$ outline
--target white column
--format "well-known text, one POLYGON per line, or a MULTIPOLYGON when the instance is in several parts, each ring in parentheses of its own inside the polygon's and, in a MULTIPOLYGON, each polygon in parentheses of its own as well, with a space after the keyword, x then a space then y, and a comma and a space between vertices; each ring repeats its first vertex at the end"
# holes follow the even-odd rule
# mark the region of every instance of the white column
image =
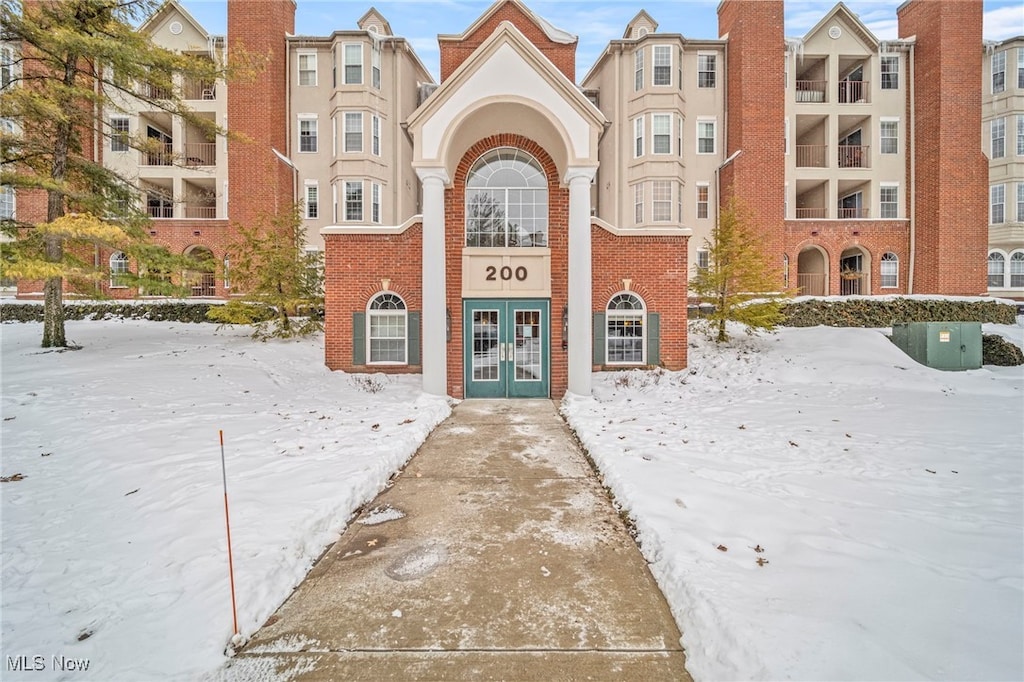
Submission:
POLYGON ((422 276, 422 379, 424 392, 436 395, 447 395, 446 285, 444 190, 449 178, 444 168, 418 168, 417 173, 423 185, 422 276))
POLYGON ((569 187, 568 262, 568 392, 585 396, 591 395, 592 364, 592 256, 591 233, 591 193, 590 188, 597 168, 577 167, 568 169, 564 181, 569 187))

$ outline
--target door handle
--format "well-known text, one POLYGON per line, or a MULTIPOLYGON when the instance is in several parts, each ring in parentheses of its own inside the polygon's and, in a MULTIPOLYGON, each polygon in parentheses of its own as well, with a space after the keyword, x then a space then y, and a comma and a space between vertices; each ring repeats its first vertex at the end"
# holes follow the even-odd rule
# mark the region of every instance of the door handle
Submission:
POLYGON ((506 344, 499 341, 498 346, 499 358, 499 362, 504 362, 506 359, 506 355, 505 350, 506 344))

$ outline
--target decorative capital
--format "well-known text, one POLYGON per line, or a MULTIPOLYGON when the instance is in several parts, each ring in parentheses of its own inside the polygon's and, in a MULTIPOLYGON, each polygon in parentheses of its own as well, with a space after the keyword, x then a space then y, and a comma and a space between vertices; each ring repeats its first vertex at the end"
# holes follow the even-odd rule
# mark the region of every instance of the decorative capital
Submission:
POLYGON ((415 169, 419 178, 424 185, 428 185, 438 182, 443 186, 450 185, 450 179, 446 170, 444 167, 418 167, 415 169))
POLYGON ((596 175, 597 167, 590 167, 576 166, 568 168, 564 176, 563 181, 565 185, 570 186, 574 184, 581 184, 585 183, 588 187, 592 183, 596 175))

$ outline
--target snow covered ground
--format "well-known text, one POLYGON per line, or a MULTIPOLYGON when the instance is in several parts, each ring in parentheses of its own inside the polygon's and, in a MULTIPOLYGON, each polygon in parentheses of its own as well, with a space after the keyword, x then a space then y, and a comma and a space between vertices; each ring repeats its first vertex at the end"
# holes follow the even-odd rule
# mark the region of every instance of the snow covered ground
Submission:
MULTIPOLYGON (((1024 371, 1018 367, 947 373, 923 368, 901 353, 877 329, 791 329, 718 348, 695 335, 688 372, 595 375, 595 398, 569 400, 564 411, 640 529, 640 541, 683 629, 690 667, 696 679, 1024 679, 1024 522, 1024 371)), ((69 338, 86 346, 78 352, 44 353, 38 347, 40 324, 2 324, 2 477, 24 476, 2 484, 2 679, 193 680, 218 667, 231 630, 218 430, 225 432, 240 628, 248 635, 270 615, 358 506, 371 498, 449 410, 445 401, 421 395, 418 376, 378 381, 325 371, 320 341, 256 344, 242 330, 144 321, 69 322, 69 338), (8 656, 42 656, 48 673, 11 673, 8 656), (88 673, 53 674, 53 656, 90 660, 88 673)), ((1023 344, 1024 327, 987 328, 1023 344)))
MULTIPOLYGON (((568 400, 563 409, 618 499, 636 521, 641 544, 682 628, 689 668, 695 679, 1024 680, 1024 371, 1019 367, 943 373, 914 363, 877 330, 817 327, 752 338, 739 333, 721 349, 692 333, 689 371, 655 376, 642 372, 597 375, 594 399, 568 400)), ((986 326, 986 330, 1024 343, 1024 328, 986 326)))
POLYGON ((191 680, 221 665, 232 627, 218 430, 224 431, 240 630, 252 633, 281 603, 327 544, 337 538, 353 510, 373 497, 450 410, 446 400, 422 396, 419 376, 387 379, 328 372, 322 362, 322 340, 258 343, 250 340, 245 329, 217 331, 215 326, 134 321, 68 322, 68 339, 84 346, 82 351, 42 352, 40 324, 2 324, 2 477, 23 476, 2 484, 2 679, 191 680), (87 673, 53 670, 61 659, 90 661, 87 673), (24 668, 44 667, 40 672, 13 673, 8 657, 25 657, 24 668))

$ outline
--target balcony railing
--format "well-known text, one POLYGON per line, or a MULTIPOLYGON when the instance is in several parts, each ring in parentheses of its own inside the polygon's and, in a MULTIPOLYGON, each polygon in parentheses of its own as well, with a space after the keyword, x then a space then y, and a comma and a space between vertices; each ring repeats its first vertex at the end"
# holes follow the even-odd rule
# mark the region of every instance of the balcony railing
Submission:
POLYGON ((826 295, 825 286, 825 273, 798 273, 797 277, 799 292, 802 295, 817 296, 822 296, 826 295))
POLYGON ((215 83, 207 81, 189 80, 185 80, 182 85, 182 98, 186 100, 205 100, 210 101, 216 99, 216 87, 215 83))
POLYGON ((838 101, 842 104, 857 103, 870 103, 870 89, 868 81, 858 81, 844 80, 839 83, 838 101))
POLYGON ((844 273, 840 274, 840 294, 844 296, 853 295, 859 295, 868 293, 867 273, 844 273))
POLYGON ((796 147, 796 167, 801 168, 821 168, 826 166, 827 150, 827 145, 798 145, 796 147))
POLYGON ((869 209, 865 207, 839 207, 837 210, 839 219, 865 219, 869 217, 869 209))
POLYGON ((216 219, 216 206, 210 205, 194 205, 186 204, 184 208, 185 219, 216 219))
POLYGON ((200 143, 184 143, 184 160, 187 166, 212 166, 216 165, 216 143, 210 142, 204 142, 200 143))
POLYGON ((796 219, 827 219, 827 209, 824 207, 809 207, 799 208, 799 207, 795 209, 796 219))
POLYGON ((821 80, 796 80, 796 102, 826 103, 827 81, 821 80))
POLYGON ((141 164, 148 166, 168 166, 173 165, 173 146, 171 142, 163 143, 152 143, 151 141, 150 146, 153 150, 144 152, 143 151, 141 164))
POLYGON ((174 218, 173 205, 149 205, 147 208, 147 213, 151 218, 166 219, 170 219, 174 218))
POLYGON ((138 93, 143 97, 154 100, 167 99, 171 99, 171 91, 169 88, 149 83, 139 83, 138 93))
POLYGON ((838 150, 838 163, 840 168, 870 168, 870 161, 869 146, 863 145, 839 145, 838 150))

